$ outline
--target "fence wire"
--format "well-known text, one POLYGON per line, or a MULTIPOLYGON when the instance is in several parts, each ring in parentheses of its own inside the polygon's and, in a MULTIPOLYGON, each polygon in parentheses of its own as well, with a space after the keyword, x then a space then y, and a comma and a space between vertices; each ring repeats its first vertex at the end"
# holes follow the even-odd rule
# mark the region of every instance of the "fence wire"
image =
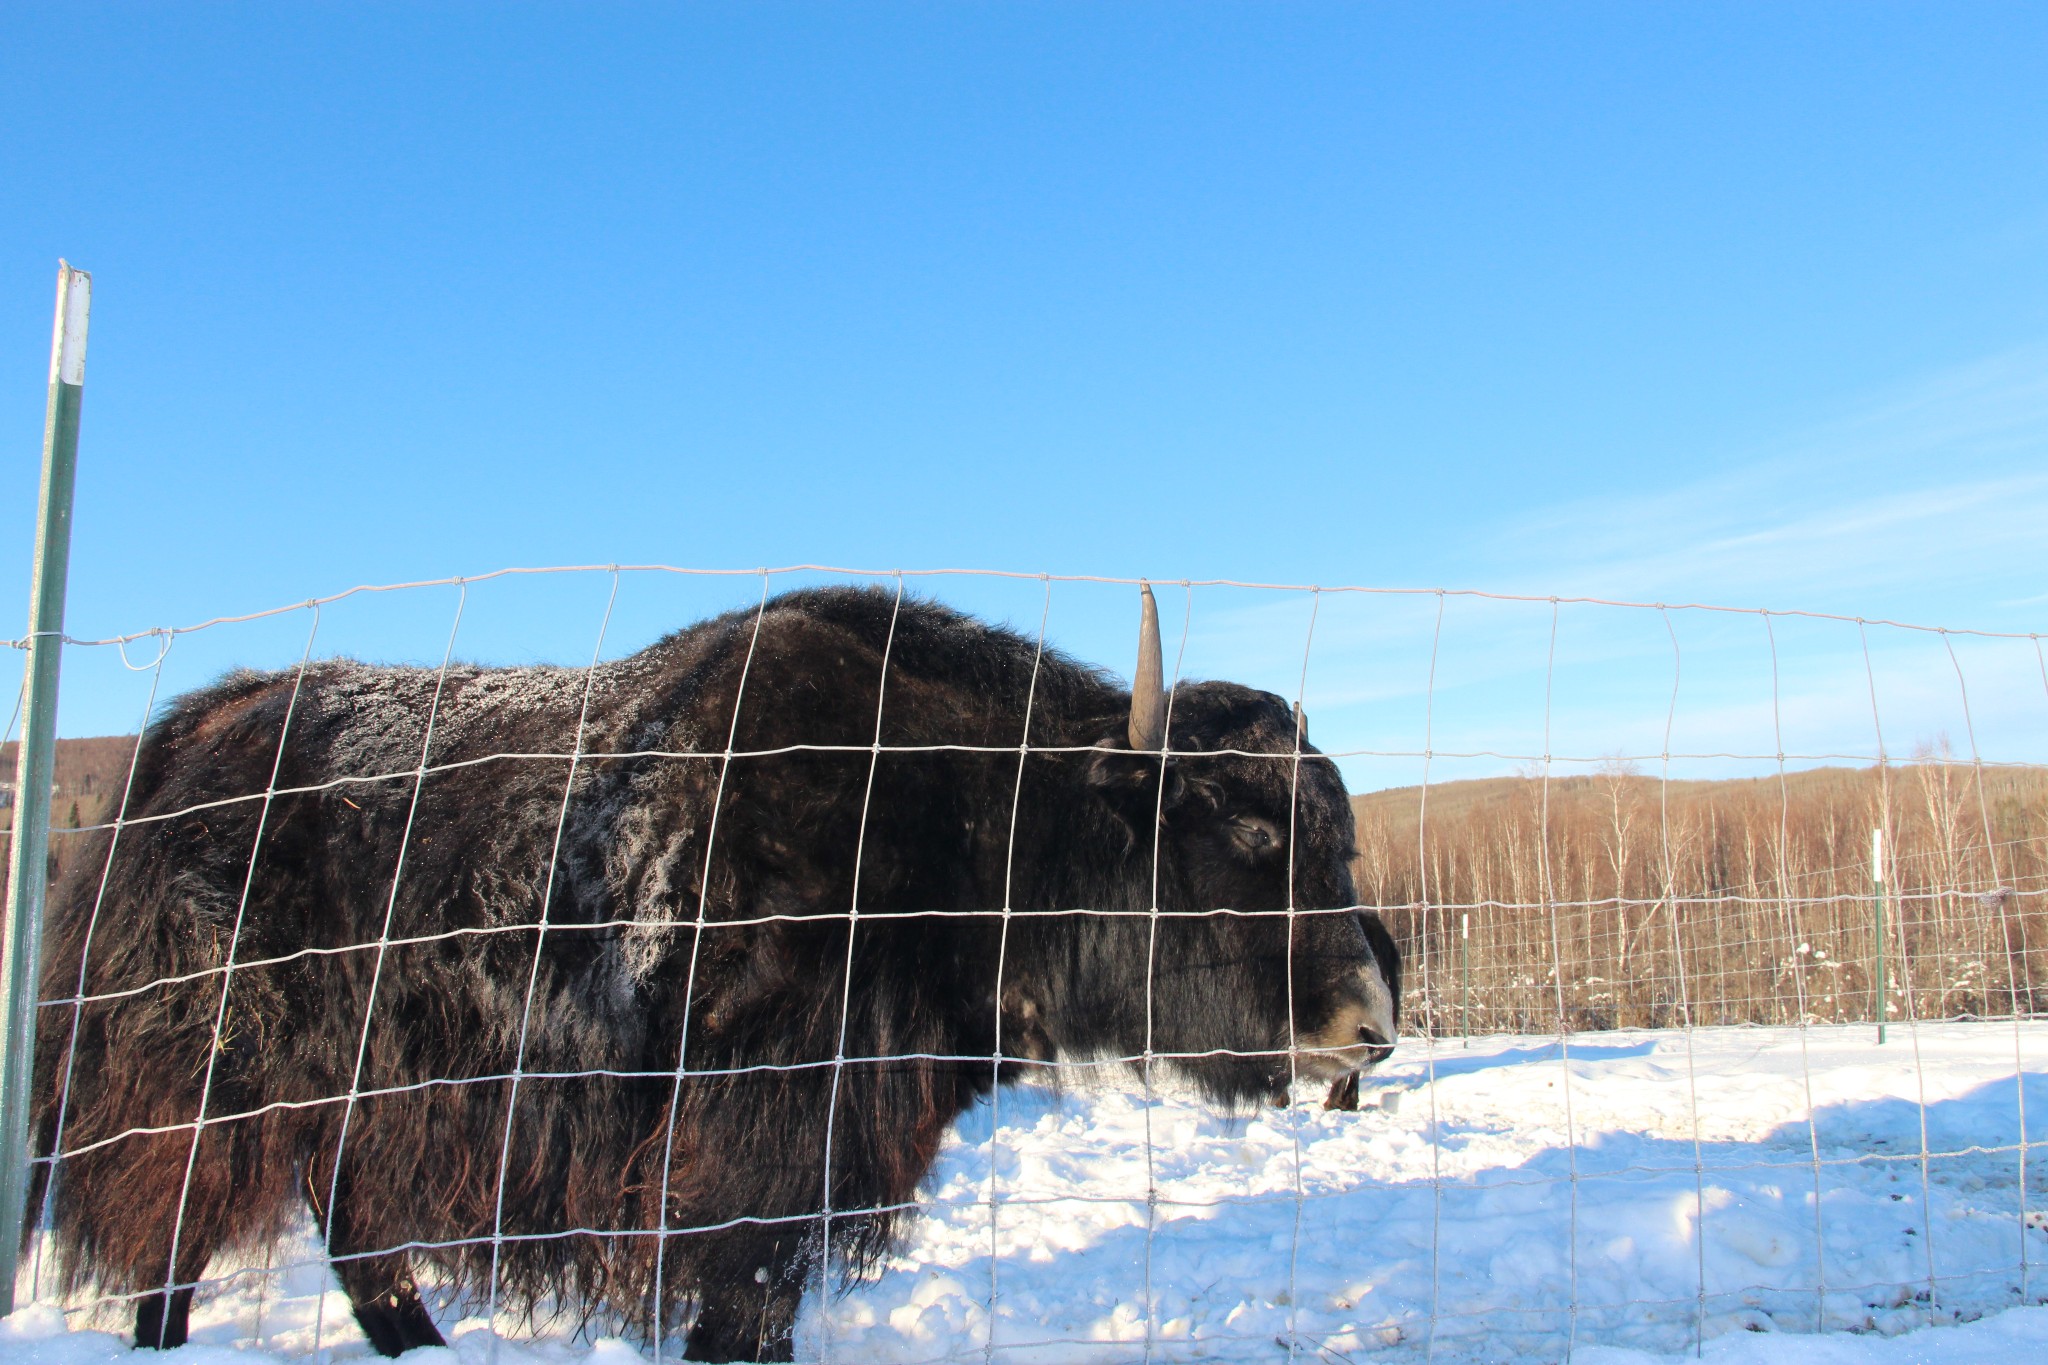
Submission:
MULTIPOLYGON (((102 1327, 191 1290, 194 1338, 308 1355, 354 1339, 362 1283, 415 1289, 443 1335, 489 1332, 492 1354, 535 1337, 624 1335, 659 1361, 724 1288, 706 1238, 757 1254, 762 1322, 780 1299, 802 1300, 791 1350, 815 1360, 1336 1358, 1367 1348, 1433 1361, 1514 1353, 1565 1358, 1587 1343, 1694 1349, 1725 1330, 1897 1330, 2039 1301, 2031 1274, 2048 1234, 2026 1112, 2048 1033, 2048 771, 2034 752, 1984 753, 1961 641, 2032 651, 2040 693, 1998 703, 2038 728, 2048 677, 2039 638, 1816 613, 1471 592, 1203 581, 1170 585, 1165 747, 1150 755, 1149 890, 1141 904, 1019 903, 1019 834, 1030 766, 1099 756, 1101 740, 1037 742, 1059 630, 1055 589, 1136 587, 1123 578, 792 568, 737 573, 605 564, 380 586, 174 629, 67 642, 148 677, 142 719, 157 718, 174 646, 190 637, 306 612, 262 784, 233 790, 225 769, 165 807, 161 755, 136 738, 108 812, 52 831, 79 952, 45 976, 41 1221, 22 1296, 102 1327), (897 710, 949 704, 922 674, 893 670, 904 603, 983 579, 1040 584, 1036 621, 1013 635, 1030 670, 1012 736, 910 740, 897 710), (417 733, 416 761, 310 773, 294 754, 338 683, 318 653, 323 613, 343 601, 444 589, 456 599, 437 667, 414 669, 413 702, 367 699, 372 724, 417 733), (742 713, 790 704, 756 675, 776 587, 823 578, 879 583, 890 605, 873 690, 824 676, 800 684, 863 710, 866 742, 749 741, 742 713), (1007 803, 958 813, 1004 830, 983 899, 910 908, 862 903, 873 865, 878 774, 907 760, 1000 765, 1007 803), (1169 779, 1192 759, 1274 764, 1287 790, 1285 905, 1177 904, 1169 779), (1376 913, 1402 953, 1400 1045, 1358 1085, 1356 1110, 1324 1106, 1315 1049, 1300 1038, 1295 952, 1327 917, 1376 913), (1306 606, 1298 648, 1258 664, 1289 689, 1294 733, 1280 748, 1173 747, 1201 595, 1224 589, 1306 606), (623 583, 746 578, 729 712, 665 730, 638 655, 605 658, 623 583), (1218 923, 1285 924, 1284 1038, 1272 1046, 1177 1047, 1157 989, 1162 933, 1218 923), (832 824, 735 835, 720 825, 736 783, 778 761, 861 765, 844 903, 799 887, 733 902, 735 858, 775 859, 832 824), (1140 1046, 1047 1055, 1012 1004, 1021 933, 1069 943, 1085 985, 1088 933, 1143 923, 1140 1046), (1538 743, 1484 742, 1484 724, 1443 750, 1448 606, 1527 607, 1545 618, 1538 743), (143 1284, 108 1285, 89 1262, 136 1258, 91 1246, 82 1276, 53 1265, 50 1213, 70 1171, 144 1170, 165 1141, 183 1153, 164 1231, 165 1254, 143 1284), (1615 744, 1558 753, 1560 622, 1591 608, 1645 621, 1670 647, 1665 705, 1615 715, 1615 744), (586 667, 499 674, 458 662, 472 589, 501 579, 609 577, 586 667), (795 984, 837 1003, 820 1055, 772 1061, 719 1051, 720 974, 773 971, 759 944, 839 924, 846 942, 829 978, 795 984), (1309 748, 1316 679, 1357 688, 1357 655, 1317 656, 1329 603, 1417 603, 1418 729, 1333 726, 1339 741, 1309 748), (706 1103, 792 1103, 821 1096, 817 1197, 792 1205, 772 1178, 691 1205, 706 1103), (78 1139, 79 1057, 176 1015, 210 1019, 190 1090, 196 1105, 78 1139), (424 1169, 489 1173, 491 1217, 462 1236, 421 1208, 417 1234, 364 1245, 348 1230, 406 1103, 443 1144, 416 1154, 424 1169), (1747 704, 1768 722, 1768 748, 1674 744, 1689 677, 1681 614, 1758 627, 1762 660, 1747 704), (192 912, 214 937, 167 954, 190 965, 135 978, 136 945, 175 927, 136 920, 136 902, 193 871, 163 862, 170 833, 238 819, 253 833, 234 863, 235 900, 192 912), (1304 761, 1319 752, 1348 772, 1412 772, 1419 781, 1355 796, 1350 903, 1297 904, 1304 761), (333 939, 338 888, 293 883, 291 819, 374 823, 364 804, 399 813, 391 866, 355 869, 376 890, 375 937, 333 939), (1869 746, 1788 743, 1785 623, 1853 628, 1862 676, 1825 704, 1869 711, 1869 746), (1891 752, 1872 633, 1940 645, 1965 740, 1891 752), (988 962, 931 964, 930 992, 878 1000, 857 947, 907 924, 992 926, 988 962), (592 846, 588 830, 627 798, 608 774, 703 774, 691 844, 592 846), (378 1030, 408 971, 470 969, 428 1024, 446 1072, 397 1078, 378 1030), (612 1201, 532 1202, 537 1182, 593 1182, 545 1143, 574 1127, 578 1084, 598 1119, 624 1105, 653 1126, 589 1143, 620 1157, 612 1201), (509 886, 531 913, 503 923, 441 923, 417 869, 435 839, 472 845, 436 874, 509 886), (455 781, 507 803, 552 801, 545 858, 508 867, 489 820, 444 809, 431 790, 455 781), (924 1098, 940 1122, 883 1151, 855 1107, 899 1073, 966 1099, 924 1098), (1219 1114, 1189 1087, 1188 1068, 1233 1061, 1280 1067, 1288 1104, 1219 1114), (675 1036, 642 1039, 633 955, 688 938, 675 1036), (295 1182, 308 1212, 217 1237, 238 1187, 213 1175, 201 1151, 230 1152, 235 1180, 295 1182), (361 997, 351 1037, 293 1038, 291 999, 338 981, 361 997), (985 1050, 860 1044, 918 1035, 926 1013, 988 1008, 985 1050), (565 749, 514 723, 541 672, 576 705, 565 749), (449 691, 497 676, 508 743, 447 715, 449 691), (645 905, 566 914, 597 860, 601 874, 665 888, 645 905), (280 1178, 272 1136, 332 1113, 335 1141, 280 1178), (909 1168, 908 1198, 847 1202, 846 1169, 909 1168), (464 1129, 459 1095, 503 1093, 502 1122, 464 1129), (562 1030, 595 1017, 610 1031, 567 1067, 562 1030), (566 961, 582 983, 621 982, 615 999, 563 1000, 566 961), (511 1031, 463 1012, 464 990, 500 999, 511 1031), (323 1068, 347 1081, 330 1092, 290 1093, 323 1068), (994 986, 963 1004, 959 983, 986 969, 994 986), (153 637, 157 658, 137 667, 125 647, 153 637), (1718 764, 1750 780, 1676 777, 1718 764), (1882 830, 1887 867, 1860 852, 1882 830)), ((254 725, 218 702, 197 729, 254 725)))

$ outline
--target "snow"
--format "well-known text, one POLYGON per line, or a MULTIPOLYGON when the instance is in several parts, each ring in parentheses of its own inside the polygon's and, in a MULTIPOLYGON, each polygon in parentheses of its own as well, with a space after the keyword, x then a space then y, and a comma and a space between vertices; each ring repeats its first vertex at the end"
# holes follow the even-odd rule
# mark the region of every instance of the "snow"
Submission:
MULTIPOLYGON (((2021 1114, 2048 1115, 2048 1026, 2007 1021, 1896 1026, 1882 1048, 1868 1026, 1600 1033, 1558 1038, 1411 1039, 1365 1086, 1360 1113, 1328 1113, 1305 1089, 1295 1106, 1230 1117, 1174 1091, 1147 1100, 1128 1075, 1072 1068, 1059 1091, 1023 1086, 962 1117, 928 1181, 925 1211, 879 1277, 843 1297, 810 1296, 798 1329, 799 1358, 886 1363, 984 1359, 1032 1365, 1144 1360, 1174 1361, 1558 1360, 1624 1365, 1693 1358, 1697 1330, 1710 1362, 1969 1362, 2048 1358, 2048 1309, 2021 1306, 2048 1297, 2048 1171, 2021 1159, 2021 1114)), ((203 1293, 180 1365, 368 1353, 305 1232, 265 1272, 235 1275, 203 1293)), ((39 1303, 0 1323, 0 1365, 95 1365, 126 1353, 119 1309, 85 1303, 65 1312, 39 1303)), ((503 1321, 497 1365, 633 1365, 646 1342, 616 1322, 579 1335, 503 1321)), ((494 1335, 476 1305, 444 1305, 440 1317, 461 1365, 487 1365, 494 1335)))

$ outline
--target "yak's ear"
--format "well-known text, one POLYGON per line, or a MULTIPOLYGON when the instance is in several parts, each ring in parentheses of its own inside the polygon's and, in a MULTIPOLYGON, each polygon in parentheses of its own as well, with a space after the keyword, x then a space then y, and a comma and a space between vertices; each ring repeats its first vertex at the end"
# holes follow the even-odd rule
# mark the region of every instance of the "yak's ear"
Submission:
POLYGON ((1160 770, 1159 755, 1134 752, 1110 739, 1099 740, 1087 757, 1086 780, 1089 787, 1098 792, 1139 789, 1149 786, 1160 770))
POLYGON ((1162 802, 1158 787, 1162 760, 1158 753, 1135 752, 1122 745, 1120 738, 1099 740, 1096 750, 1087 757, 1086 786, 1126 820, 1133 830, 1149 829, 1158 811, 1173 809, 1186 795, 1186 782, 1177 762, 1169 761, 1165 764, 1167 785, 1162 802))

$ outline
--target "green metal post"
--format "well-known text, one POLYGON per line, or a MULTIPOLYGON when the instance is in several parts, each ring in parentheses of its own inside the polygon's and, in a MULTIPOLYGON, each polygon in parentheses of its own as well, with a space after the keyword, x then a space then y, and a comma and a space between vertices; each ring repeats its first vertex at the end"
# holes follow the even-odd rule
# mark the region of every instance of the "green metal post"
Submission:
POLYGON ((91 281, 89 275, 60 261, 30 610, 22 731, 16 771, 16 816, 9 854, 4 942, 0 947, 0 1024, 5 1027, 4 1049, 0 1049, 0 1315, 13 1312, 29 1172, 29 1111, 42 923, 48 868, 48 844, 61 649, 91 281))
POLYGON ((1877 1041, 1880 1046, 1886 1042, 1885 1011, 1886 990, 1885 887, 1883 832, 1880 827, 1872 830, 1872 869, 1874 920, 1874 941, 1877 1041))
POLYGON ((1464 1046, 1469 1048, 1470 1028, 1469 922, 1469 912, 1461 914, 1461 932, 1460 949, 1463 998, 1461 1010, 1461 1031, 1464 1046))

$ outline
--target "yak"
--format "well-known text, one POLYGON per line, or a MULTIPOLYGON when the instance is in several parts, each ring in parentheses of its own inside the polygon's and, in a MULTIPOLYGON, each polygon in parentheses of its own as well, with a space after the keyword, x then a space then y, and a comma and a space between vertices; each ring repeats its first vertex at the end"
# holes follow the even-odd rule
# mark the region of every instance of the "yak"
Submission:
POLYGON ((1170 1069, 1226 1107, 1282 1101, 1298 1078, 1342 1086, 1393 1049, 1399 956, 1380 920, 1355 904, 1352 813, 1336 766, 1307 744, 1299 707, 1227 681, 1163 684, 1156 607, 1145 586, 1134 689, 1033 639, 897 590, 842 587, 794 591, 672 634, 633 656, 591 667, 382 666, 335 658, 276 672, 239 671, 171 703, 140 740, 125 810, 53 894, 34 1085, 38 1186, 64 1282, 132 1299, 138 1345, 183 1343, 193 1291, 212 1258, 274 1241, 308 1210, 365 1335, 382 1354, 442 1343, 415 1276, 531 1314, 542 1305, 678 1332, 694 1360, 791 1360, 799 1300, 822 1275, 848 1284, 886 1251, 954 1119, 997 1086, 1078 1058, 1170 1069))

